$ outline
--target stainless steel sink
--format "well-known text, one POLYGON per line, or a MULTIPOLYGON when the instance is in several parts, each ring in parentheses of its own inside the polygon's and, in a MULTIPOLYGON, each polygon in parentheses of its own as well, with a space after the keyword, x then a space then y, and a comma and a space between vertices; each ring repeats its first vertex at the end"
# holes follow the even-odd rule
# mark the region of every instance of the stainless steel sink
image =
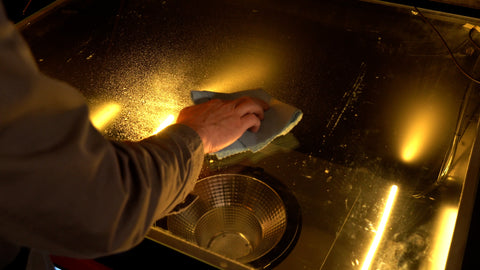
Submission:
MULTIPOLYGON (((247 267, 262 269, 278 265, 294 247, 301 230, 301 210, 295 197, 282 183, 268 175, 261 170, 253 168, 243 168, 241 172, 231 173, 219 173, 208 176, 198 181, 193 192, 197 198, 184 209, 157 222, 153 229, 157 234, 162 233, 165 237, 174 236, 188 242, 192 245, 206 250, 216 255, 217 259, 225 259, 224 263, 233 260, 247 267)), ((218 268, 222 264, 216 264, 218 268)))
POLYGON ((230 258, 246 263, 253 261, 261 257, 276 246, 285 232, 287 220, 286 207, 279 195, 269 186, 252 177, 236 174, 219 174, 198 180, 193 193, 198 198, 180 213, 170 215, 167 219, 167 227, 170 232, 198 245, 230 258))

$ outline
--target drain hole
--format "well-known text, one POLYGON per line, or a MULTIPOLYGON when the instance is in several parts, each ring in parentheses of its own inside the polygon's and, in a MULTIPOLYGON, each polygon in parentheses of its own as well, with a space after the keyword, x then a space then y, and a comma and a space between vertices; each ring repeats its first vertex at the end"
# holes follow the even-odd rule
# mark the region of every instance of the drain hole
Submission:
POLYGON ((236 259, 240 259, 250 254, 254 250, 249 240, 242 233, 236 232, 223 232, 213 237, 207 246, 211 250, 218 253, 231 258, 236 259))
POLYGON ((249 210, 239 205, 237 206, 226 206, 212 209, 202 216, 199 220, 195 228, 195 237, 198 245, 205 247, 220 254, 224 255, 230 258, 242 260, 241 258, 251 254, 261 240, 262 236, 262 229, 255 215, 249 210))

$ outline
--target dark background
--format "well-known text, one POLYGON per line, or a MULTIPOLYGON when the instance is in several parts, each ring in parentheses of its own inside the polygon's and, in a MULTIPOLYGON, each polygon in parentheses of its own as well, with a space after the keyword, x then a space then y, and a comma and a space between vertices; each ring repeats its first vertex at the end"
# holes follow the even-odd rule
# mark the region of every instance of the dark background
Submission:
POLYGON ((2 0, 2 1, 7 12, 7 16, 14 22, 18 22, 27 17, 51 3, 55 2, 55 0, 2 0))

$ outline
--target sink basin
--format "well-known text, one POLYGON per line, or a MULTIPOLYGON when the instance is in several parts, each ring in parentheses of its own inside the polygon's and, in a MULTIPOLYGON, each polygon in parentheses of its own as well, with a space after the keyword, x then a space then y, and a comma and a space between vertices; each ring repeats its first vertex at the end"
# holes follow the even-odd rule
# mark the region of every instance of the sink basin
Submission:
POLYGON ((256 268, 263 268, 277 264, 292 249, 300 231, 300 209, 297 204, 293 203, 294 197, 282 186, 265 176, 263 181, 249 175, 224 173, 208 176, 198 181, 193 192, 197 197, 195 201, 179 213, 166 217, 166 229, 171 233, 195 245, 225 257, 256 268))
POLYGON ((196 184, 194 193, 199 198, 185 210, 179 214, 168 217, 167 222, 168 230, 192 242, 223 255, 241 262, 249 262, 259 258, 274 247, 284 234, 286 227, 286 209, 279 195, 270 187, 264 183, 252 177, 233 174, 221 174, 208 177, 201 180, 196 184))

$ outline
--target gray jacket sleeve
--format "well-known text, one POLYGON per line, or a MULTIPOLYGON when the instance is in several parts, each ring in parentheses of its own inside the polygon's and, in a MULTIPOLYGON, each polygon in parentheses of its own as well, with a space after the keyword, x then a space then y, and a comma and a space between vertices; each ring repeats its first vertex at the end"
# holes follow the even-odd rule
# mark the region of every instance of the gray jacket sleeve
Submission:
POLYGON ((141 241, 155 220, 165 215, 181 202, 192 189, 203 163, 203 146, 198 134, 186 126, 175 124, 157 135, 135 143, 109 141, 100 135, 89 121, 88 110, 83 97, 77 90, 66 84, 48 77, 39 72, 27 46, 13 24, 7 20, 0 4, 0 240, 20 246, 24 246, 58 255, 89 258, 100 256, 129 249, 141 241))

